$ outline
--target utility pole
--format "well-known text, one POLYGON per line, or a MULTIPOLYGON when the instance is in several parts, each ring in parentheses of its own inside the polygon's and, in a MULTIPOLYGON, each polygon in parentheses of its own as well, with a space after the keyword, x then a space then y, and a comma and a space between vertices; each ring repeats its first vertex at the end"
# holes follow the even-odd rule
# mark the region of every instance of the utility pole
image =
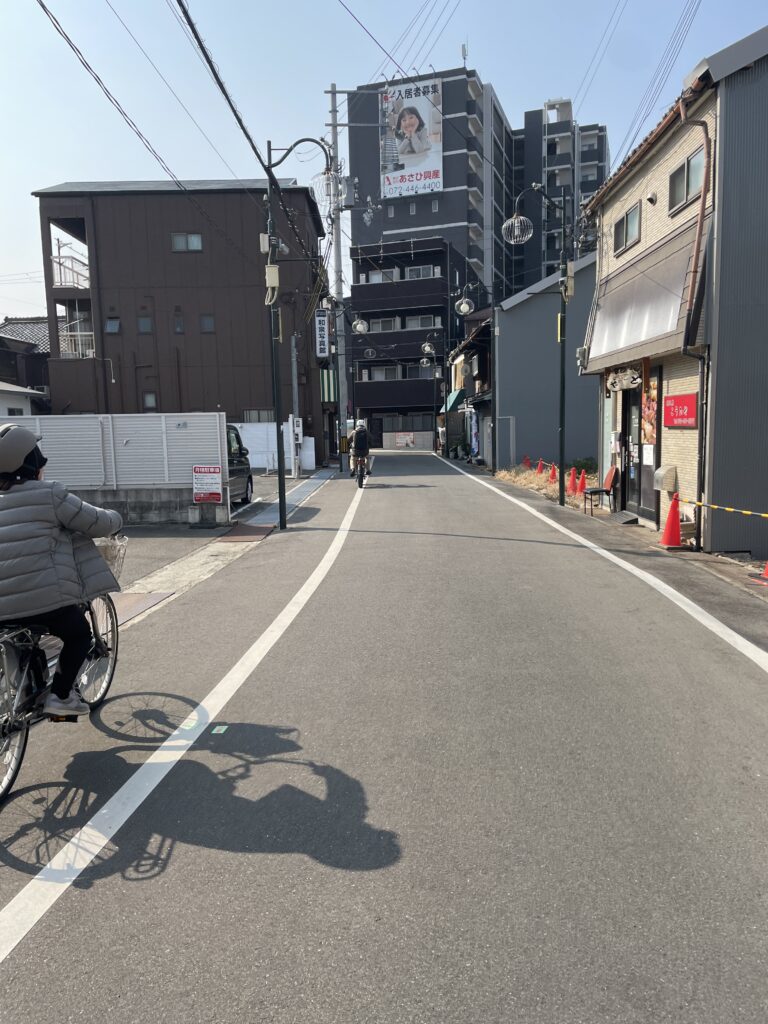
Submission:
MULTIPOLYGON (((296 423, 299 419, 298 369, 297 366, 297 336, 294 332, 291 337, 291 362, 292 384, 292 401, 294 424, 294 432, 296 423)), ((293 462, 293 473, 294 479, 298 477, 298 461, 297 447, 294 434, 292 441, 294 455, 293 462)))
MULTIPOLYGON (((280 311, 278 306, 279 280, 279 268, 272 261, 277 251, 277 244, 273 244, 276 234, 276 221, 274 211, 274 191, 271 173, 267 177, 268 222, 269 250, 266 269, 267 302, 270 310, 272 368, 272 382, 276 427, 279 511, 279 528, 284 531, 287 527, 287 516, 285 482, 285 460, 282 430, 282 414, 280 370, 279 362, 281 338, 281 328, 280 311)), ((272 151, 271 142, 267 141, 267 166, 272 172, 272 151)))
POLYGON ((342 438, 346 437, 347 407, 348 403, 347 388, 345 341, 345 322, 343 304, 343 295, 341 233, 341 181, 339 164, 338 113, 336 84, 332 83, 330 88, 331 104, 331 154, 332 162, 331 185, 331 210, 334 265, 333 284, 333 295, 335 302, 335 323, 336 353, 338 372, 338 405, 339 470, 342 475, 347 469, 342 452, 342 438))

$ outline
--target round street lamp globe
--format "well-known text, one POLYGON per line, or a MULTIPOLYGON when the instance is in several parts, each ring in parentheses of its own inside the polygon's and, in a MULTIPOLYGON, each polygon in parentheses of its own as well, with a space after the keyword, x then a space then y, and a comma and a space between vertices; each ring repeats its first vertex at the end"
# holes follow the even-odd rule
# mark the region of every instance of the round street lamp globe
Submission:
POLYGON ((461 316, 466 316, 472 313, 475 308, 474 302, 469 298, 465 296, 458 300, 455 305, 456 312, 461 316))
POLYGON ((420 359, 420 365, 423 367, 428 367, 430 364, 430 359, 425 356, 420 359))
POLYGON ((433 354, 435 350, 434 345, 430 342, 424 342, 421 346, 421 350, 427 355, 433 354))
POLYGON ((526 243, 532 237, 533 231, 533 223, 526 217, 519 214, 515 214, 502 225, 502 234, 505 241, 514 245, 526 243))
POLYGON ((355 333, 364 335, 368 333, 369 327, 368 323, 364 320, 359 318, 352 323, 352 328, 355 333))

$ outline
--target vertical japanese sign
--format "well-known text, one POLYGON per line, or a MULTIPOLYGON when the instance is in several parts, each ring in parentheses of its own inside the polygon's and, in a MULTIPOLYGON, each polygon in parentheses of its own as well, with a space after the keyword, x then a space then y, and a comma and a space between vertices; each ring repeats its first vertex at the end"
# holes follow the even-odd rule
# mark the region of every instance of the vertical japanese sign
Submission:
POLYGON ((316 355, 318 359, 326 359, 330 357, 329 314, 327 310, 316 310, 314 315, 315 325, 316 355))
POLYGON ((443 190, 443 159, 442 90, 440 80, 388 87, 379 93, 380 125, 381 194, 383 198, 393 198, 443 190))

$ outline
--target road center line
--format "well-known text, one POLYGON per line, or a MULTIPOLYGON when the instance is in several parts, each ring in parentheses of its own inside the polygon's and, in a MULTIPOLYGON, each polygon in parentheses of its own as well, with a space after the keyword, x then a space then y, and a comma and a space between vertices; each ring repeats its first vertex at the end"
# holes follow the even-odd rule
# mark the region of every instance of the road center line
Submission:
POLYGON ((339 528, 326 553, 304 584, 257 640, 172 734, 94 816, 0 912, 0 964, 15 947, 54 904, 165 777, 250 676, 300 613, 328 574, 343 547, 364 491, 356 487, 354 496, 339 528))
POLYGON ((486 481, 448 462, 450 467, 476 483, 485 487, 521 508, 554 529, 628 572, 651 587, 678 607, 711 632, 719 637, 746 657, 768 674, 768 653, 737 633, 694 602, 658 578, 622 559, 549 518, 523 501, 508 494, 486 481))

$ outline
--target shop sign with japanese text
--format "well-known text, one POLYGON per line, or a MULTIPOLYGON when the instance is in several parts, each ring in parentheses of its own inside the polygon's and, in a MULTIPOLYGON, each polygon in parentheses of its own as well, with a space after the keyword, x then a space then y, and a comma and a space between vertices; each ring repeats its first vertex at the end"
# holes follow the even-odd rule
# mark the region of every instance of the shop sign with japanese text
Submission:
POLYGON ((314 315, 315 321, 316 355, 318 359, 326 359, 330 357, 329 314, 327 310, 316 310, 314 315))
POLYGON ((697 428, 698 393, 678 395, 669 395, 664 397, 663 408, 663 427, 682 428, 697 428))

